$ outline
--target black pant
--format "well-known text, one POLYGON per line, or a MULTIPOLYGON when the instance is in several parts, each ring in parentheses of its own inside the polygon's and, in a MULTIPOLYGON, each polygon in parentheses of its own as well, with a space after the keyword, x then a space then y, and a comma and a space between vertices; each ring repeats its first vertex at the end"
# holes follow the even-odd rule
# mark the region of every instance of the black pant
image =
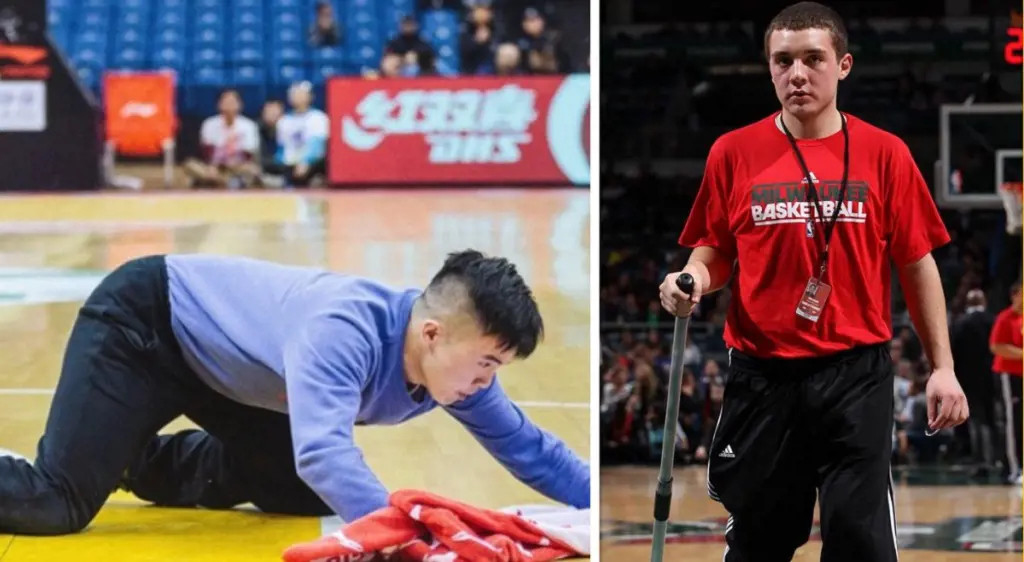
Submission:
POLYGON ((999 376, 1001 388, 1001 399, 1003 403, 1004 421, 1003 435, 1005 442, 1005 458, 1007 462, 1008 474, 1012 479, 1022 475, 1022 429, 1022 391, 1024 391, 1024 379, 1018 376, 1002 373, 999 376))
POLYGON ((104 279, 81 309, 68 340, 61 373, 34 464, 9 457, 0 457, 0 533, 51 535, 75 532, 87 527, 113 490, 125 482, 139 498, 165 505, 225 508, 249 501, 265 511, 326 516, 331 510, 296 476, 287 415, 241 405, 212 391, 186 365, 171 329, 166 268, 163 257, 149 257, 127 263, 104 279), (155 435, 164 426, 182 413, 209 432, 188 431, 166 436, 155 435))
POLYGON ((994 467, 996 461, 994 444, 997 433, 995 422, 995 397, 992 372, 986 369, 980 372, 975 371, 957 372, 958 378, 967 398, 970 416, 966 423, 962 426, 966 432, 969 440, 972 460, 980 462, 987 468, 994 467))
POLYGON ((727 525, 725 562, 775 562, 792 560, 795 550, 809 540, 817 491, 821 501, 822 562, 896 562, 895 522, 889 466, 893 425, 893 373, 887 344, 852 350, 830 357, 805 360, 763 360, 732 352, 722 411, 709 453, 708 495, 723 504, 731 516, 727 525))

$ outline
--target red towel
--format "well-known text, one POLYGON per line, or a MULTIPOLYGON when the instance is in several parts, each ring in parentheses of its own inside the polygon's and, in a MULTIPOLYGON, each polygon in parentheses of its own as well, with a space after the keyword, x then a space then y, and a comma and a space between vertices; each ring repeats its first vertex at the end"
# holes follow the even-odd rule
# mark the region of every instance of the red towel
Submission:
POLYGON ((369 562, 379 560, 395 562, 547 562, 586 554, 581 546, 575 546, 557 537, 563 533, 546 531, 533 521, 519 514, 477 508, 423 491, 401 490, 390 495, 390 505, 344 526, 338 531, 314 541, 293 545, 283 553, 284 562, 369 562))

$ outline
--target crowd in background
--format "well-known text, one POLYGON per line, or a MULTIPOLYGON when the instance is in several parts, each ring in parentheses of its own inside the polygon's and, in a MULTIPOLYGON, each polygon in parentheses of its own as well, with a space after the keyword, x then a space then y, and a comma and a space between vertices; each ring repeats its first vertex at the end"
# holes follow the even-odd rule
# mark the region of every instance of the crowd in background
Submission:
MULTIPOLYGON (((660 458, 671 347, 671 316, 660 307, 657 288, 667 273, 682 270, 689 252, 675 244, 700 181, 671 177, 660 178, 648 172, 632 180, 624 177, 604 177, 602 186, 615 187, 603 193, 600 303, 602 332, 601 399, 602 463, 656 463, 660 458)), ((994 314, 1009 304, 1009 290, 1021 264, 1005 263, 1006 245, 1015 243, 1019 255, 1019 235, 1007 236, 996 212, 944 213, 953 242, 934 253, 945 286, 950 326, 979 303, 971 291, 983 295, 981 306, 994 314)), ((706 297, 694 311, 688 347, 685 351, 679 422, 678 463, 704 463, 721 404, 727 355, 721 336, 731 292, 727 288, 706 297)), ((896 464, 979 457, 982 451, 972 451, 967 427, 950 430, 930 439, 923 438, 927 423, 924 387, 930 368, 910 319, 894 273, 892 362, 895 373, 894 404, 897 421, 893 436, 893 459, 896 464)), ((990 370, 991 358, 977 360, 990 370)))
MULTIPOLYGON (((306 187, 323 185, 326 174, 327 146, 330 132, 329 121, 322 108, 324 100, 317 100, 310 82, 297 82, 289 88, 286 100, 268 98, 253 119, 244 115, 252 109, 244 107, 242 96, 230 88, 221 93, 218 103, 218 114, 206 117, 199 132, 199 153, 187 158, 184 168, 192 186, 197 188, 306 187)), ((373 80, 430 76, 505 76, 556 75, 588 70, 588 61, 575 60, 557 28, 549 23, 550 4, 526 7, 517 16, 500 3, 485 0, 431 1, 429 7, 454 10, 464 18, 460 40, 459 68, 449 68, 442 63, 431 43, 422 37, 417 18, 412 14, 402 17, 397 34, 386 43, 379 67, 362 71, 363 78, 373 80)), ((317 47, 341 44, 346 27, 326 1, 317 5, 314 21, 309 31, 309 42, 317 47)), ((565 15, 576 19, 578 13, 565 15)))

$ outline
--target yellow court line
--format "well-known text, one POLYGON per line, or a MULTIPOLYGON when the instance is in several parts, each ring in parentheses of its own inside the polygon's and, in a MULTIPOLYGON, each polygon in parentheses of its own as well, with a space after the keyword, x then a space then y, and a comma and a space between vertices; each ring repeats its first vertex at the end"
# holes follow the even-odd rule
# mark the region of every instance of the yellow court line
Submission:
POLYGON ((0 223, 53 221, 98 222, 196 222, 217 224, 267 222, 293 222, 300 219, 306 202, 302 196, 288 193, 178 193, 112 194, 95 194, 43 195, 14 195, 0 197, 0 223))

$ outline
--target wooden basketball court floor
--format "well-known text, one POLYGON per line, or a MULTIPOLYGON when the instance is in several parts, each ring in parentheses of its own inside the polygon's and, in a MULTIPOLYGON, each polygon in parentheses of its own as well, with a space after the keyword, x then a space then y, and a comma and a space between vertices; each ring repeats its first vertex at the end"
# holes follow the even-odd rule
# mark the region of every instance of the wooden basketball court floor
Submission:
MULTIPOLYGON (((894 475, 896 512, 900 562, 1021 562, 1021 491, 1019 487, 999 485, 958 485, 940 473, 913 480, 932 481, 930 485, 910 485, 910 478, 901 477, 897 471, 894 475)), ((645 467, 606 467, 601 469, 601 561, 637 562, 650 560, 654 495, 658 477, 658 466, 645 467)), ((727 514, 721 506, 707 497, 704 467, 687 467, 675 469, 671 510, 664 559, 689 562, 722 561, 724 552, 723 538, 727 514)), ((819 561, 821 550, 816 514, 811 540, 798 550, 793 560, 801 562, 819 561)))
MULTIPOLYGON (((508 393, 538 425, 562 437, 572 449, 589 459, 589 217, 588 194, 585 190, 559 191, 409 191, 324 193, 174 194, 0 197, 0 353, 0 445, 32 458, 44 425, 65 342, 78 308, 102 274, 128 259, 152 253, 199 252, 240 255, 369 275, 400 285, 423 286, 450 251, 470 247, 512 258, 533 286, 546 321, 547 339, 529 361, 504 369, 498 376, 508 393)), ((69 560, 138 561, 151 560, 247 562, 279 560, 284 548, 334 530, 335 521, 263 515, 244 508, 226 512, 152 508, 120 492, 112 497, 85 533, 55 538, 0 536, 0 558, 5 562, 69 560)), ((357 439, 372 469, 390 489, 421 488, 483 507, 552 503, 515 480, 454 421, 439 410, 401 427, 357 428, 357 439)), ((183 418, 173 423, 168 431, 191 425, 183 418)))

